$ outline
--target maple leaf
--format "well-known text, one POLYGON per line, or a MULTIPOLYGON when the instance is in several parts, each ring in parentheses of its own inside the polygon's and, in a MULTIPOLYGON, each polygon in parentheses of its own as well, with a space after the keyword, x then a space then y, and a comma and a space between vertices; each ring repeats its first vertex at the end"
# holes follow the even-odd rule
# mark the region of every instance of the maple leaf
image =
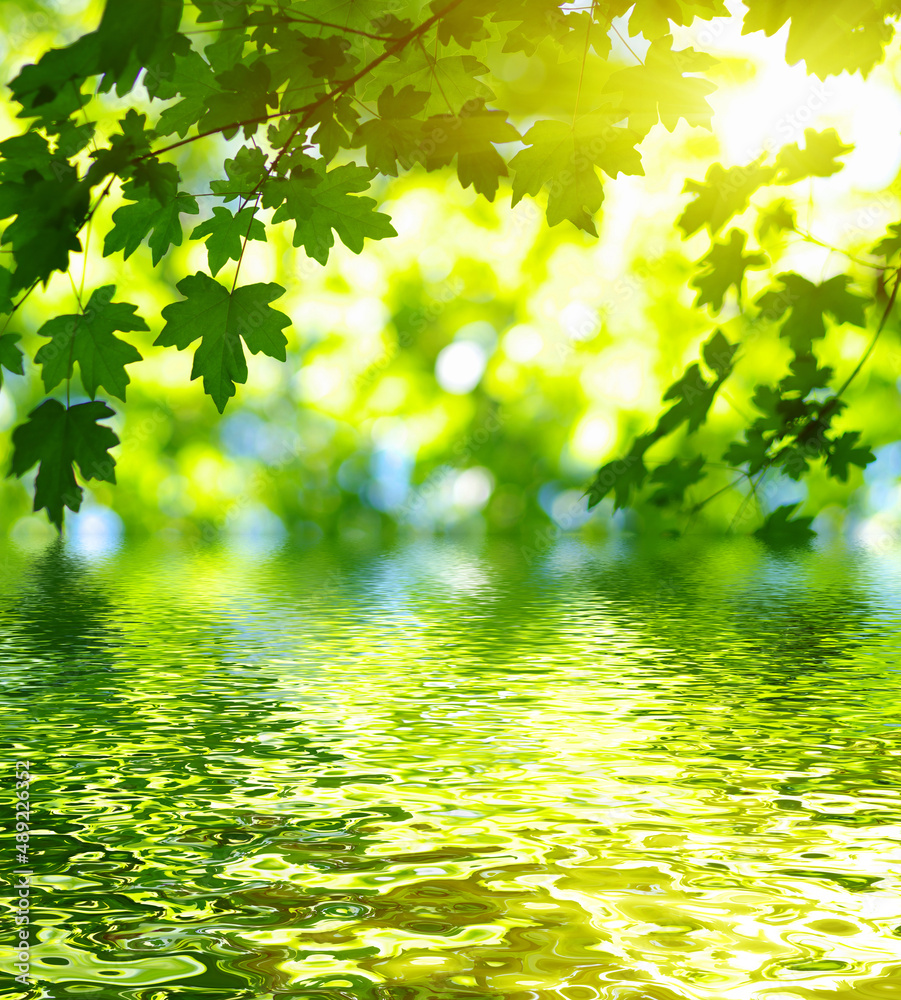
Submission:
POLYGON ((869 300, 847 291, 852 279, 847 275, 838 275, 817 285, 795 273, 784 273, 777 276, 777 281, 783 286, 765 291, 756 301, 764 318, 777 320, 788 314, 781 326, 780 335, 789 339, 794 352, 799 355, 811 354, 811 341, 825 336, 825 316, 830 316, 838 323, 848 323, 860 327, 866 326, 865 308, 869 300))
POLYGON ((830 442, 826 462, 831 475, 843 482, 847 481, 849 473, 849 465, 854 465, 863 469, 877 458, 868 447, 857 443, 860 436, 859 430, 845 433, 830 442))
POLYGON ((417 91, 429 94, 425 111, 440 112, 448 110, 448 102, 455 113, 460 111, 470 101, 476 99, 491 101, 495 96, 492 89, 477 78, 488 73, 488 68, 470 53, 435 57, 414 47, 399 53, 395 61, 382 66, 377 74, 365 82, 363 95, 364 99, 370 98, 390 84, 397 90, 411 86, 417 91))
MULTIPOLYGON (((461 0, 461 2, 443 15, 438 23, 438 38, 444 46, 454 39, 462 48, 469 49, 474 42, 488 38, 488 32, 484 24, 485 12, 485 4, 479 0, 461 0)), ((439 13, 447 4, 446 0, 433 0, 429 7, 433 13, 439 13)))
POLYGON ((409 169, 415 162, 424 160, 423 143, 424 122, 415 118, 424 108, 429 98, 429 93, 417 91, 410 85, 405 86, 396 95, 390 83, 378 97, 378 118, 360 124, 355 131, 353 142, 354 147, 365 146, 368 167, 384 174, 398 176, 398 162, 403 169, 409 169))
POLYGON ((317 126, 311 138, 315 142, 323 159, 327 163, 334 159, 340 149, 348 145, 348 130, 352 130, 357 125, 358 116, 349 97, 342 96, 323 103, 312 115, 307 123, 310 127, 317 126))
POLYGON ((260 353, 285 362, 287 340, 281 331, 292 322, 287 316, 271 307, 270 302, 284 294, 285 289, 276 283, 259 283, 237 288, 230 293, 226 287, 208 275, 198 272, 181 280, 176 286, 186 299, 166 306, 162 311, 165 326, 154 343, 160 346, 174 346, 183 351, 200 337, 201 342, 194 355, 191 379, 202 377, 204 389, 212 398, 221 414, 231 396, 236 395, 235 383, 245 383, 248 371, 242 341, 253 354, 260 353))
POLYGON ((713 112, 705 97, 718 88, 709 81, 698 77, 684 75, 706 69, 716 64, 716 59, 690 48, 672 51, 673 38, 669 34, 653 41, 649 47, 643 65, 620 70, 611 75, 604 90, 612 93, 621 93, 621 107, 628 116, 629 127, 643 136, 659 122, 672 133, 681 118, 689 125, 710 127, 713 112))
POLYGON ((790 365, 791 374, 781 379, 780 386, 783 392, 797 392, 802 399, 815 389, 828 387, 834 372, 832 368, 827 366, 820 368, 814 355, 797 355, 792 361, 790 365))
POLYGON ((754 475, 762 469, 768 460, 768 456, 770 442, 764 438, 761 428, 754 427, 744 430, 744 442, 731 442, 723 455, 723 460, 736 467, 747 464, 748 475, 754 475))
POLYGON ((791 65, 804 59, 810 72, 821 78, 847 71, 860 71, 864 77, 883 58, 885 45, 893 38, 894 28, 885 21, 897 11, 882 8, 871 0, 821 0, 817 4, 805 0, 745 0, 746 12, 742 34, 763 30, 767 36, 774 34, 790 19, 790 26, 786 47, 786 59, 791 65))
POLYGON ((122 206, 112 214, 113 228, 109 230, 104 239, 103 256, 108 256, 117 251, 123 251, 123 258, 127 259, 149 235, 148 244, 151 250, 153 265, 158 264, 171 245, 181 246, 183 238, 180 214, 198 215, 199 208, 195 197, 179 191, 178 195, 162 204, 153 197, 143 197, 138 201, 122 206))
POLYGON ((771 233, 778 234, 796 229, 796 217, 791 203, 785 199, 779 199, 769 205, 759 213, 756 229, 757 241, 764 241, 771 233))
POLYGON ((175 133, 184 138, 188 132, 206 113, 209 99, 221 93, 212 67, 195 49, 186 54, 175 58, 173 73, 170 78, 162 78, 151 95, 159 100, 168 100, 178 97, 178 102, 164 109, 157 120, 155 130, 160 137, 175 133))
POLYGON ((775 174, 775 167, 761 167, 763 156, 749 164, 726 169, 719 162, 710 166, 703 182, 687 180, 683 190, 694 195, 694 200, 688 204, 677 224, 688 237, 706 225, 711 235, 716 234, 729 219, 745 210, 748 206, 751 195, 762 186, 771 182, 775 174))
POLYGON ((15 374, 23 375, 23 353, 16 345, 20 339, 20 335, 11 333, 0 336, 0 387, 3 382, 2 368, 15 374))
POLYGON ((813 518, 808 516, 794 518, 790 517, 800 505, 800 503, 781 505, 765 517, 764 524, 753 533, 755 537, 774 545, 781 545, 806 541, 813 537, 816 533, 810 528, 813 518))
POLYGON ((112 302, 116 289, 114 284, 95 289, 82 313, 55 317, 43 325, 38 332, 39 336, 50 338, 50 342, 41 347, 35 356, 35 361, 42 366, 42 379, 48 392, 62 381, 71 377, 74 363, 78 363, 82 382, 88 395, 93 399, 102 385, 113 395, 124 400, 129 379, 124 366, 141 360, 141 355, 133 346, 114 336, 115 332, 145 331, 149 329, 143 319, 135 314, 137 307, 131 304, 112 302))
POLYGON ((689 3, 685 0, 644 0, 634 4, 624 2, 618 5, 616 16, 623 14, 631 6, 632 12, 629 22, 629 35, 641 33, 650 41, 670 33, 670 22, 680 26, 690 26, 696 18, 707 20, 728 14, 728 10, 722 0, 698 0, 689 3))
POLYGON ((731 373, 735 356, 738 350, 738 344, 730 344, 721 330, 717 330, 703 346, 702 355, 705 362, 712 371, 722 379, 731 373))
POLYGON ((255 217, 255 210, 253 206, 246 206, 234 214, 226 207, 216 205, 213 209, 213 217, 197 226, 191 234, 190 239, 200 239, 207 236, 206 246, 211 273, 215 276, 229 260, 239 260, 246 240, 266 241, 267 237, 263 222, 255 217))
POLYGON ((76 512, 80 508, 83 492, 75 478, 73 467, 77 464, 82 477, 115 483, 115 462, 108 450, 120 442, 114 431, 98 422, 114 415, 114 411, 101 401, 78 404, 67 408, 55 399, 48 399, 29 414, 26 422, 15 429, 12 435, 13 453, 10 474, 19 477, 40 462, 35 484, 34 510, 46 509, 50 520, 61 531, 65 506, 76 512))
POLYGON ((888 226, 887 235, 874 246, 871 251, 874 255, 883 256, 887 259, 890 258, 901 249, 901 223, 895 223, 888 226))
POLYGON ((753 268, 758 269, 768 266, 770 260, 762 253, 744 254, 746 234, 738 229, 732 229, 728 235, 728 242, 714 242, 708 254, 697 263, 705 269, 691 280, 691 284, 699 290, 696 305, 709 304, 714 312, 718 312, 722 307, 726 292, 732 285, 737 289, 739 304, 741 300, 743 280, 746 270, 753 268))
POLYGON ((602 184, 596 173, 597 166, 614 178, 619 172, 643 175, 640 155, 634 147, 640 137, 632 131, 611 125, 617 111, 592 113, 576 120, 575 124, 552 121, 542 121, 535 124, 524 137, 527 148, 517 153, 509 163, 514 172, 512 206, 526 194, 536 196, 543 186, 548 186, 547 221, 552 227, 567 219, 579 228, 597 236, 592 216, 600 207, 604 196, 602 184))
POLYGON ((456 155, 458 176, 463 189, 471 184, 476 191, 492 202, 501 176, 507 176, 507 167, 493 144, 518 141, 521 137, 516 129, 507 121, 505 111, 487 111, 482 100, 476 100, 469 103, 458 116, 442 115, 429 118, 423 125, 423 140, 429 143, 425 157, 425 165, 428 171, 448 165, 456 155))
POLYGON ((659 506, 664 504, 681 502, 688 487, 695 484, 704 478, 706 460, 703 455, 698 455, 692 461, 684 463, 680 459, 675 458, 654 470, 650 477, 652 482, 661 484, 649 499, 651 503, 659 506))
POLYGON ((81 109, 90 97, 81 90, 83 83, 96 72, 99 64, 99 39, 96 32, 81 37, 68 47, 48 50, 36 64, 27 64, 9 84, 14 100, 23 106, 18 117, 36 118, 35 124, 54 131, 58 122, 66 120, 81 109))
POLYGON ((614 495, 614 511, 628 506, 631 495, 640 489, 648 474, 643 458, 644 442, 636 441, 628 455, 623 458, 608 462, 599 469, 587 492, 588 496, 588 508, 592 509, 612 491, 614 495))
POLYGON ((89 186, 78 178, 77 170, 66 161, 52 159, 46 163, 47 177, 36 170, 26 172, 20 183, 4 182, 0 195, 0 218, 16 213, 17 217, 4 231, 2 241, 11 245, 15 255, 16 269, 13 274, 10 291, 14 294, 37 281, 46 282, 54 270, 66 271, 70 252, 81 250, 81 244, 77 234, 87 214, 89 203, 89 186))
POLYGON ((333 229, 348 249, 357 254, 362 252, 365 238, 377 240, 397 235, 387 216, 374 210, 376 203, 374 199, 356 196, 356 192, 368 190, 372 176, 371 170, 352 164, 345 164, 327 171, 320 161, 309 161, 312 166, 293 170, 289 178, 272 180, 264 186, 263 207, 278 207, 272 218, 274 222, 291 221, 295 223, 293 246, 304 248, 308 255, 324 265, 327 261, 330 248, 334 245, 333 229))
POLYGON ((775 182, 786 185, 811 177, 828 177, 842 169, 843 164, 837 162, 836 158, 845 155, 854 149, 854 145, 846 145, 841 142, 835 129, 818 132, 813 129, 805 129, 805 148, 801 149, 796 142, 782 147, 777 157, 775 167, 779 174, 775 182))
POLYGON ((216 76, 216 82, 221 91, 207 98, 207 113, 199 122, 200 131, 220 130, 225 138, 233 137, 242 126, 236 123, 243 122, 244 138, 250 137, 257 129, 260 121, 266 117, 270 101, 275 104, 270 94, 271 78, 269 69, 264 60, 259 59, 250 65, 239 63, 216 76))
POLYGON ((262 150, 257 147, 243 146, 233 158, 225 160, 224 165, 228 180, 213 180, 210 185, 211 191, 221 196, 227 201, 240 196, 248 196, 257 189, 266 176, 266 157, 262 150))

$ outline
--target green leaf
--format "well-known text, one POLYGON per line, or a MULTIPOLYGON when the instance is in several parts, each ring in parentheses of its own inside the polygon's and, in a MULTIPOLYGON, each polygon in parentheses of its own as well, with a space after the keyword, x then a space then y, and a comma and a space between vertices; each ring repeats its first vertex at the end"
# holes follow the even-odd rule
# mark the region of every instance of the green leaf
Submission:
POLYGON ((387 175, 398 176, 398 162, 402 169, 410 169, 415 162, 424 162, 424 122, 415 118, 423 109, 429 98, 429 93, 417 91, 409 84, 395 94, 393 86, 389 84, 378 98, 378 117, 360 124, 353 135, 353 147, 365 146, 368 167, 387 175))
POLYGON ((835 129, 818 132, 813 129, 805 129, 806 148, 802 149, 795 143, 782 147, 777 157, 775 166, 779 174, 775 182, 786 185, 811 177, 827 177, 841 170, 843 165, 835 159, 854 150, 854 145, 845 145, 841 142, 835 129))
POLYGON ((109 75, 117 82, 117 91, 120 96, 130 89, 141 68, 151 62, 158 51, 173 52, 176 48, 173 38, 181 21, 183 0, 142 0, 136 3, 132 0, 107 0, 98 30, 98 71, 109 75))
POLYGON ((161 82, 154 95, 158 99, 167 100, 178 97, 179 101, 163 110, 158 119, 155 128, 158 135, 165 136, 175 133, 184 138, 192 126, 199 122, 206 112, 208 103, 212 97, 221 93, 212 67, 198 52, 192 50, 185 55, 175 58, 172 77, 161 82))
POLYGON ((143 319, 135 314, 137 307, 127 303, 114 303, 115 285, 107 285, 93 291, 83 313, 59 316, 45 323, 38 332, 39 336, 50 338, 50 342, 41 347, 35 356, 35 361, 42 366, 42 378, 47 392, 72 375, 74 362, 78 363, 85 391, 93 399, 101 385, 118 398, 124 400, 129 379, 124 366, 143 359, 135 347, 114 336, 115 332, 145 331, 149 329, 143 319))
POLYGON ((720 164, 714 164, 708 169, 704 182, 687 180, 683 190, 694 195, 694 200, 690 202, 677 223, 688 237, 706 225, 711 235, 716 234, 728 220, 748 207, 750 197, 762 186, 771 182, 775 174, 775 167, 760 167, 763 156, 749 164, 726 169, 720 164))
POLYGON ((285 362, 287 340, 281 331, 291 323, 287 316, 271 307, 269 303, 284 294, 285 288, 275 283, 259 283, 238 288, 232 292, 208 275, 198 272, 179 281, 177 288, 186 298, 182 301, 168 305, 161 311, 166 324, 154 344, 162 346, 175 346, 181 351, 200 337, 201 342, 195 353, 191 379, 202 377, 204 389, 213 399, 220 413, 236 391, 235 384, 247 382, 247 367, 241 340, 253 354, 261 353, 285 362))
POLYGON ((334 81, 345 79, 351 75, 358 61, 350 52, 351 44, 347 39, 337 35, 303 37, 301 44, 306 62, 311 73, 318 79, 334 81))
POLYGON ((621 93, 621 107, 628 117, 629 127, 643 136, 659 121, 671 133, 681 118, 689 125, 710 128, 713 111, 705 98, 718 88, 707 80, 686 74, 705 70, 716 64, 716 60, 691 48, 672 51, 673 38, 670 34, 653 40, 646 54, 644 64, 615 72, 609 78, 605 90, 610 93, 621 93))
POLYGON ((796 230, 796 217, 791 203, 785 199, 778 199, 759 212, 756 233, 758 241, 762 242, 771 234, 780 235, 784 232, 796 230))
POLYGON ((744 441, 730 443, 723 455, 723 459, 731 465, 737 467, 747 464, 747 474, 753 476, 765 466, 769 457, 769 447, 770 443, 764 436, 761 430, 755 427, 744 430, 744 441))
POLYGON ((693 432, 704 422, 715 395, 717 387, 716 383, 708 383, 702 374, 699 366, 696 362, 690 366, 677 381, 670 386, 663 397, 664 401, 674 399, 680 401, 661 418, 658 426, 668 432, 687 420, 689 433, 693 432))
POLYGON ((819 3, 811 3, 807 0, 745 0, 746 12, 742 34, 762 30, 768 35, 775 34, 790 18, 791 22, 786 45, 786 59, 791 65, 804 59, 810 72, 823 79, 829 75, 836 75, 846 70, 850 72, 860 71, 865 76, 883 58, 885 45, 893 38, 894 28, 885 22, 889 16, 896 16, 897 12, 891 5, 884 6, 871 0, 825 0, 819 3))
POLYGON ((379 67, 379 72, 364 82, 364 99, 371 99, 382 92, 389 83, 397 91, 412 85, 414 90, 430 94, 425 111, 438 113, 448 111, 448 102, 456 114, 470 101, 476 99, 491 101, 495 96, 491 88, 476 78, 488 73, 488 68, 471 54, 441 56, 437 59, 414 46, 401 53, 396 60, 379 67))
POLYGON ((368 189, 372 175, 369 169, 346 163, 327 172, 320 161, 310 161, 312 168, 295 169, 287 179, 274 179, 264 186, 264 207, 279 206, 273 216, 273 222, 291 221, 295 223, 293 246, 304 248, 308 255, 323 264, 327 261, 330 248, 334 245, 333 229, 351 251, 358 254, 362 251, 365 238, 377 240, 397 235, 387 215, 375 211, 376 202, 372 198, 358 197, 354 194, 368 189))
POLYGON ((730 344, 721 330, 717 330, 705 344, 702 349, 702 355, 705 362, 712 371, 721 378, 725 378, 733 369, 735 356, 738 350, 738 344, 730 344))
POLYGON ((78 176, 76 169, 66 161, 53 159, 44 163, 43 172, 35 169, 26 171, 20 183, 4 180, 0 193, 0 218, 16 213, 17 217, 4 231, 1 241, 12 246, 16 264, 11 283, 10 293, 15 294, 37 282, 46 282, 54 270, 66 271, 71 251, 80 252, 81 244, 77 234, 86 217, 89 204, 89 187, 78 176))
POLYGON ((66 48, 50 49, 34 64, 26 65, 10 84, 13 99, 23 106, 18 117, 36 118, 34 125, 54 130, 58 122, 66 120, 79 111, 90 98, 80 90, 85 81, 99 71, 100 47, 97 33, 84 35, 66 48))
POLYGON ((131 162, 149 152, 152 139, 156 133, 146 128, 146 116, 138 113, 133 109, 129 109, 123 119, 119 122, 121 132, 111 136, 108 148, 93 151, 90 155, 94 161, 87 175, 90 185, 98 185, 107 175, 131 176, 131 162))
POLYGON ((884 257, 888 260, 901 249, 901 223, 895 223, 888 226, 887 235, 878 243, 873 247, 871 252, 875 255, 884 257))
POLYGON ((614 495, 614 511, 628 506, 633 493, 637 493, 646 479, 648 471, 643 462, 643 448, 636 442, 631 452, 622 459, 614 460, 603 465, 598 471, 588 490, 588 508, 593 509, 611 490, 614 495))
POLYGON ((40 463, 35 483, 34 511, 46 508, 50 521, 62 530, 64 507, 79 511, 83 493, 75 478, 73 466, 77 464, 82 477, 115 483, 115 462, 108 451, 120 441, 109 427, 100 425, 99 421, 114 416, 114 411, 101 401, 79 404, 67 408, 55 399, 48 399, 30 413, 26 422, 15 429, 12 436, 13 452, 10 475, 20 477, 36 464, 40 463))
POLYGON ((847 481, 849 473, 849 465, 854 465, 863 469, 877 458, 867 446, 857 444, 860 435, 858 431, 846 432, 829 443, 829 448, 826 463, 831 475, 843 482, 847 481))
POLYGON ((802 399, 815 389, 828 387, 834 373, 831 367, 819 367, 817 360, 812 354, 795 356, 790 364, 791 374, 781 380, 780 387, 783 392, 797 392, 802 399))
POLYGON ((636 133, 610 124, 617 114, 615 110, 582 116, 574 125, 555 121, 538 121, 523 138, 527 148, 517 153, 509 163, 514 172, 512 205, 517 204, 525 194, 536 196, 543 186, 548 186, 547 222, 553 227, 566 219, 592 235, 597 235, 592 215, 600 208, 604 197, 603 186, 596 172, 598 166, 613 178, 620 173, 644 175, 640 155, 634 147, 640 138, 636 133))
POLYGON ((870 300, 847 291, 852 279, 847 275, 838 275, 820 284, 815 284, 795 273, 786 273, 776 276, 782 289, 772 288, 755 300, 761 311, 760 317, 776 321, 785 315, 779 335, 788 338, 795 354, 806 355, 812 352, 811 341, 825 336, 825 316, 830 316, 838 323, 848 323, 860 327, 866 326, 865 309, 870 300))
POLYGON ((766 255, 758 252, 748 254, 744 253, 746 234, 738 229, 732 229, 728 235, 728 242, 715 242, 707 255, 697 263, 705 269, 691 280, 691 284, 699 290, 696 306, 709 304, 714 312, 718 312, 722 307, 725 295, 729 288, 734 286, 737 291, 739 304, 741 300, 743 281, 746 270, 752 268, 759 269, 769 266, 769 260, 766 255))
POLYGON ((108 231, 104 241, 103 256, 107 256, 119 250, 123 251, 124 259, 128 258, 140 245, 147 235, 154 267, 161 260, 171 245, 180 246, 184 238, 180 218, 181 214, 197 215, 200 211, 197 202, 193 196, 180 192, 176 197, 162 204, 152 197, 143 197, 139 201, 122 206, 112 214, 113 228, 108 231))
POLYGON ((253 206, 246 206, 234 214, 227 207, 217 206, 213 208, 214 216, 196 227, 191 234, 191 239, 200 239, 208 236, 206 243, 211 273, 215 276, 229 260, 238 260, 241 256, 243 245, 246 240, 267 241, 266 232, 262 221, 255 217, 255 210, 253 206))
POLYGON ((23 353, 16 345, 21 338, 18 334, 11 333, 0 335, 0 387, 3 383, 2 369, 4 368, 15 374, 23 375, 23 353))
POLYGON ((672 503, 682 503, 687 488, 704 479, 706 458, 702 455, 698 455, 692 461, 684 463, 676 458, 654 470, 650 477, 652 482, 661 484, 649 499, 651 503, 660 506, 672 503))
MULTIPOLYGON (((484 23, 486 13, 485 4, 479 0, 462 0, 455 7, 443 14, 438 24, 438 38, 442 45, 448 45, 452 40, 468 50, 474 42, 482 40, 489 36, 484 23)), ((438 13, 448 6, 447 0, 433 0, 428 7, 434 13, 438 13)))
POLYGON ((496 193, 500 177, 507 176, 507 166, 492 144, 518 141, 521 137, 518 132, 506 119, 506 111, 486 111, 483 100, 475 100, 466 105, 459 116, 442 115, 429 118, 424 124, 423 135, 426 145, 425 166, 430 171, 448 165, 456 155, 458 176, 463 189, 472 184, 476 191, 492 202, 496 193))
MULTIPOLYGON (((670 33, 670 22, 680 26, 690 26, 696 18, 707 20, 720 16, 727 16, 729 12, 722 0, 643 0, 634 4, 629 22, 629 35, 641 33, 649 40, 657 39, 670 33)), ((632 4, 624 2, 616 6, 627 10, 632 4)), ((626 13, 618 9, 617 14, 626 13)))
POLYGON ((328 101, 315 110, 307 123, 311 127, 318 125, 311 137, 312 141, 318 146, 319 152, 326 163, 334 159, 340 149, 349 145, 349 137, 347 131, 356 128, 358 116, 349 97, 343 96, 328 101))
POLYGON ((766 517, 762 526, 752 534, 766 543, 779 545, 793 543, 804 542, 815 536, 815 532, 810 527, 813 517, 804 517, 790 518, 801 503, 781 505, 773 511, 766 517))
POLYGON ((261 120, 266 117, 270 101, 275 107, 276 103, 270 94, 271 80, 270 72, 264 60, 259 59, 249 66, 241 63, 215 77, 221 92, 211 95, 207 100, 208 111, 199 124, 200 131, 220 130, 226 139, 235 135, 243 123, 244 137, 248 138, 256 132, 261 120))
POLYGON ((266 175, 266 157, 262 150, 257 147, 245 147, 239 150, 234 158, 225 160, 224 165, 228 180, 212 180, 210 187, 212 192, 221 196, 227 201, 240 196, 248 197, 259 187, 266 175))

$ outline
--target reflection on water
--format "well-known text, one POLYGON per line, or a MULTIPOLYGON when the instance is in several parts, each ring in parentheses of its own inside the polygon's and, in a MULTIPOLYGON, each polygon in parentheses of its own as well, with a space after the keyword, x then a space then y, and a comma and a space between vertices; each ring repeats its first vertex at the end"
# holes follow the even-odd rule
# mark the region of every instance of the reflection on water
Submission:
MULTIPOLYGON (((900 557, 841 552, 770 553, 751 541, 703 545, 674 542, 648 550, 571 541, 529 561, 515 544, 429 542, 366 555, 322 550, 257 553, 164 551, 156 544, 90 560, 56 546, 37 556, 8 552, 0 586, 0 695, 4 759, 32 761, 32 972, 39 985, 5 995, 140 1000, 309 997, 362 1000, 493 997, 515 1000, 769 1000, 901 997, 901 791, 898 762, 900 557)), ((0 968, 13 975, 13 922, 8 920, 0 968)), ((11 824, 6 824, 3 862, 14 870, 11 824)))

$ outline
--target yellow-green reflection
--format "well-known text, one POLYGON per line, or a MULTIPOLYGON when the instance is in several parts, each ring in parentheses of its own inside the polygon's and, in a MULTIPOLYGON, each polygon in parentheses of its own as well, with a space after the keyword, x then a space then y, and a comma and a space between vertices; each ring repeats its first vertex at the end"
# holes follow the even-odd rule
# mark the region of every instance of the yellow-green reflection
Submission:
POLYGON ((693 549, 680 543, 639 551, 571 542, 528 562, 516 547, 421 544, 368 555, 323 550, 263 552, 129 550, 93 563, 59 548, 31 558, 10 552, 3 587, 5 756, 33 762, 34 971, 49 996, 166 1000, 170 997, 460 998, 485 995, 521 1000, 893 997, 901 987, 898 941, 899 856, 897 602, 901 565, 891 557, 837 552, 776 557, 751 543, 693 549))

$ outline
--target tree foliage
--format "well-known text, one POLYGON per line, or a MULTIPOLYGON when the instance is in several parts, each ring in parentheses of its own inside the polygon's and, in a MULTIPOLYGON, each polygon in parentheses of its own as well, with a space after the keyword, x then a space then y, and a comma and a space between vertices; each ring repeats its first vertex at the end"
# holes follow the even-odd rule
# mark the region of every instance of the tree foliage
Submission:
MULTIPOLYGON (((712 55, 675 42, 674 28, 729 15, 721 0, 600 0, 575 8, 552 1, 401 0, 390 7, 367 0, 193 0, 108 0, 97 28, 25 66, 9 84, 24 130, 0 143, 0 204, 6 265, 0 268, 0 308, 13 326, 0 337, 0 373, 23 371, 15 323, 20 304, 83 251, 101 206, 119 201, 102 236, 102 256, 128 258, 146 241, 156 266, 185 241, 205 241, 209 269, 177 280, 182 299, 145 318, 110 285, 75 291, 76 309, 44 324, 35 358, 47 393, 65 391, 66 403, 48 397, 13 434, 12 475, 39 465, 34 502, 61 528, 64 506, 77 511, 82 493, 74 474, 114 481, 109 450, 118 440, 101 422, 114 414, 97 393, 125 400, 129 366, 142 360, 127 334, 151 328, 160 347, 185 350, 196 343, 192 373, 221 413, 248 375, 244 348, 284 361, 288 317, 271 304, 285 291, 278 284, 241 281, 245 247, 285 224, 297 249, 324 266, 337 238, 353 253, 397 234, 369 190, 378 176, 453 168, 461 184, 490 201, 510 189, 513 204, 528 196, 543 200, 549 226, 570 225, 593 235, 606 190, 621 175, 643 175, 642 143, 652 130, 711 126, 712 55), (540 50, 579 65, 570 93, 544 107, 504 110, 485 80, 499 59, 540 50), (90 116, 92 95, 108 93, 132 104, 108 130, 90 116), (208 146, 209 178, 186 175, 180 154, 197 143, 208 146), (644 57, 619 44, 624 32, 647 43, 644 57), (76 371, 90 403, 68 403, 76 371)), ((817 282, 795 272, 772 274, 769 288, 749 303, 744 294, 746 271, 770 269, 769 238, 798 230, 791 198, 794 185, 838 172, 852 150, 834 130, 807 130, 804 140, 743 165, 711 164, 703 180, 686 179, 684 212, 675 222, 686 238, 706 229, 711 242, 688 281, 697 308, 714 316, 734 302, 753 323, 776 326, 792 354, 787 373, 754 392, 755 413, 741 435, 711 460, 691 447, 722 387, 742 361, 743 343, 720 327, 709 332, 699 356, 667 390, 656 426, 636 437, 624 457, 604 464, 587 490, 592 506, 611 494, 616 508, 642 503, 699 511, 707 501, 686 499, 716 463, 727 463, 752 489, 770 468, 797 479, 816 463, 839 481, 874 458, 855 430, 836 429, 847 386, 817 359, 817 342, 837 323, 883 330, 898 288, 899 223, 871 250, 876 286, 867 293, 845 273, 817 282), (749 231, 729 223, 748 209, 758 192, 775 194, 749 231), (679 437, 679 457, 654 464, 647 455, 659 441, 679 437)), ((789 24, 786 57, 821 78, 846 71, 868 75, 893 34, 898 5, 880 0, 811 3, 745 0, 743 31, 772 34, 789 24)), ((780 507, 759 531, 765 536, 808 531, 808 521, 780 507)))

